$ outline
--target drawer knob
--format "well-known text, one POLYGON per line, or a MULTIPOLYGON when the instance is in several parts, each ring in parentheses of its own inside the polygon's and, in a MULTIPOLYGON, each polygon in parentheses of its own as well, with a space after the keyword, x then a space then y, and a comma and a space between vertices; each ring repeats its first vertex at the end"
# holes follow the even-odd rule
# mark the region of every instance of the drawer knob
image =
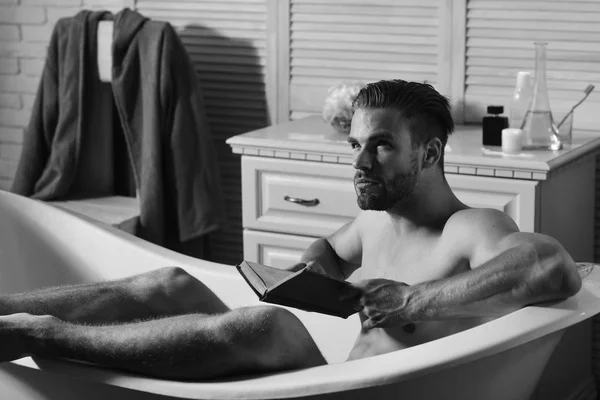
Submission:
POLYGON ((320 203, 318 199, 307 200, 298 198, 291 197, 286 195, 285 197, 284 195, 284 200, 290 202, 298 204, 309 207, 317 206, 320 203))

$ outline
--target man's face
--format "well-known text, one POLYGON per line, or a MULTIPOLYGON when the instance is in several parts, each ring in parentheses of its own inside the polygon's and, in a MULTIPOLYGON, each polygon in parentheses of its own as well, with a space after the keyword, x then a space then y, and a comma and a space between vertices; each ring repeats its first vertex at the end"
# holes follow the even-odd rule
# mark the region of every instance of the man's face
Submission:
POLYGON ((352 147, 354 154, 353 167, 358 170, 355 175, 354 182, 359 207, 364 210, 387 210, 403 200, 412 193, 418 181, 419 173, 419 153, 418 149, 413 150, 410 134, 407 125, 401 117, 401 112, 395 109, 380 109, 362 108, 356 110, 352 118, 351 129, 348 140, 352 147))

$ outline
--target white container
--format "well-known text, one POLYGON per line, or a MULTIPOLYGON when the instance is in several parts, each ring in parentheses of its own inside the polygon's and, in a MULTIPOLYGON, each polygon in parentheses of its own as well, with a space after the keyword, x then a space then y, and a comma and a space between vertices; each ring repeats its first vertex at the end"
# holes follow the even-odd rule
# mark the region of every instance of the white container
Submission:
POLYGON ((513 128, 507 128, 502 130, 502 152, 510 154, 518 153, 522 150, 523 144, 523 133, 521 129, 513 128))
POLYGON ((528 71, 519 71, 517 74, 517 78, 515 88, 508 108, 509 128, 518 128, 520 129, 526 113, 528 111, 533 91, 533 87, 534 81, 532 73, 528 71))

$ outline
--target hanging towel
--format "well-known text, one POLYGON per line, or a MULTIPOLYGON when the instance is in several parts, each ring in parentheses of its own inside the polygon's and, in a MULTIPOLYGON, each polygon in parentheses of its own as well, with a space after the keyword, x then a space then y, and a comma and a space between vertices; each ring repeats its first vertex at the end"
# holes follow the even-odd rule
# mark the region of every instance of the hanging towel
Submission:
POLYGON ((125 137, 140 203, 140 220, 138 236, 167 248, 171 242, 186 242, 221 228, 225 222, 225 212, 215 148, 205 113, 205 104, 196 73, 181 40, 169 23, 151 20, 132 10, 125 9, 113 16, 110 12, 82 10, 75 17, 59 19, 53 31, 29 126, 24 137, 22 154, 11 189, 15 193, 41 200, 55 200, 68 198, 80 163, 81 142, 89 130, 84 128, 94 125, 97 113, 85 106, 93 103, 90 79, 98 79, 95 61, 96 32, 99 19, 114 19, 112 91, 117 112, 125 137))

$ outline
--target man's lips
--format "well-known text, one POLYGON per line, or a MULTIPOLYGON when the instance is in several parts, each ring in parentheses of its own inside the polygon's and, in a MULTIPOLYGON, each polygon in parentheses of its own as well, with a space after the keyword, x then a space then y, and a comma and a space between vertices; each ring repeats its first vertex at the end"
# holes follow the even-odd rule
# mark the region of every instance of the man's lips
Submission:
POLYGON ((355 187, 357 190, 361 190, 361 191, 369 189, 374 189, 380 187, 381 187, 381 183, 377 181, 373 180, 364 179, 360 179, 355 181, 355 187))

